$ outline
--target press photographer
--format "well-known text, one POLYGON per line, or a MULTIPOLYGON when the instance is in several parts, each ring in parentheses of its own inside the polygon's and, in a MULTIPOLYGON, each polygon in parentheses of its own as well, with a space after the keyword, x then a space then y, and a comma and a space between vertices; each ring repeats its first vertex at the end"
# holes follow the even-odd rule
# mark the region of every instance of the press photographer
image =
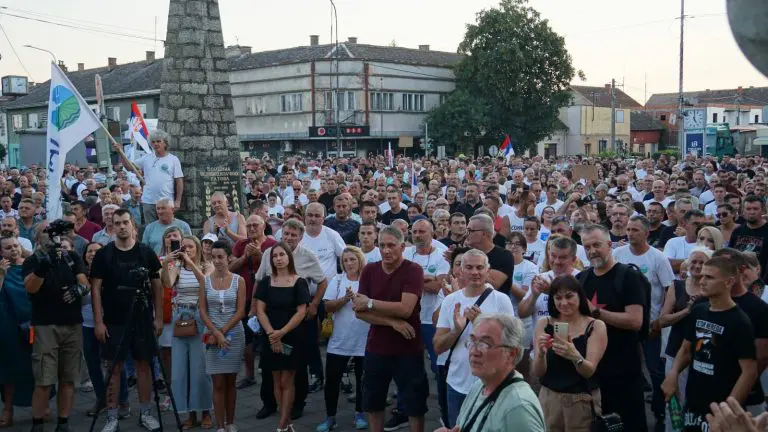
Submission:
POLYGON ((32 315, 30 337, 33 342, 32 360, 35 389, 32 400, 33 432, 44 431, 43 418, 48 405, 51 387, 58 383, 57 405, 58 409, 58 422, 56 432, 69 432, 68 418, 73 404, 74 384, 80 377, 80 368, 82 352, 82 327, 81 298, 90 291, 84 264, 76 253, 63 250, 59 241, 60 235, 74 228, 70 222, 56 220, 46 227, 42 223, 37 232, 37 248, 34 254, 27 258, 23 265, 24 284, 32 305, 32 315))
POLYGON ((145 244, 137 243, 133 235, 134 223, 130 211, 118 208, 113 214, 113 228, 116 239, 96 253, 91 267, 92 297, 96 337, 102 344, 102 359, 112 363, 106 398, 108 411, 106 424, 101 432, 114 432, 119 430, 118 415, 118 397, 120 386, 120 373, 127 354, 132 354, 137 372, 137 382, 140 407, 140 425, 150 431, 160 430, 160 425, 151 413, 150 400, 153 380, 150 363, 157 352, 156 336, 163 330, 162 290, 159 277, 161 264, 153 250, 145 244))

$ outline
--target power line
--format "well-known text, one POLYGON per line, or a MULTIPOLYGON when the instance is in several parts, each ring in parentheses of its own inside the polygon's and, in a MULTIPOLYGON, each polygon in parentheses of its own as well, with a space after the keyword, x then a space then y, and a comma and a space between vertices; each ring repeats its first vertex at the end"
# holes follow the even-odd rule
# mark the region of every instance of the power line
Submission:
POLYGON ((0 29, 8 42, 12 51, 16 57, 22 68, 30 79, 32 79, 32 75, 31 74, 27 69, 18 53, 5 30, 4 26, 0 25, 0 29))
POLYGON ((379 65, 376 65, 375 68, 390 70, 417 75, 433 78, 441 79, 445 79, 445 77, 419 72, 410 71, 396 68, 379 65))
POLYGON ((79 26, 63 23, 56 22, 44 19, 24 16, 1 11, 0 10, 0 15, 4 15, 21 19, 34 21, 82 31, 87 31, 109 35, 120 36, 144 40, 155 42, 156 38, 151 37, 136 35, 125 33, 109 31, 103 29, 93 28, 87 28, 83 26, 79 26))
POLYGON ((53 19, 66 22, 85 24, 95 26, 112 28, 138 32, 149 32, 149 29, 142 29, 120 26, 109 24, 66 17, 27 10, 4 6, 0 6, 0 10, 8 10, 27 15, 38 17, 53 19))
MULTIPOLYGON (((666 23, 680 19, 679 15, 678 17, 674 17, 649 21, 632 24, 622 25, 589 30, 581 32, 569 33, 564 34, 563 36, 574 36, 618 30, 624 30, 630 28, 643 27, 662 23, 666 23)), ((686 19, 699 18, 709 18, 727 15, 724 13, 711 13, 709 14, 693 14, 684 16, 686 19)))

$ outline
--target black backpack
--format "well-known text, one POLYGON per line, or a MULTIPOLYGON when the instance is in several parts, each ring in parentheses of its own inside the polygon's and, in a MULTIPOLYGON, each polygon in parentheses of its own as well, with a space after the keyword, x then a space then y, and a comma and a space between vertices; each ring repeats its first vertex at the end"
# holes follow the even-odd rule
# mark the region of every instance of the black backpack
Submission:
MULTIPOLYGON (((618 298, 623 298, 623 291, 626 287, 625 281, 628 272, 635 272, 642 276, 638 279, 642 281, 638 288, 643 290, 643 297, 644 301, 643 308, 643 318, 641 327, 638 333, 640 340, 646 340, 650 332, 650 315, 651 293, 652 288, 649 280, 644 276, 639 268, 634 264, 615 263, 617 273, 614 281, 614 285, 618 298)), ((592 267, 588 267, 579 274, 579 282, 583 288, 588 278, 594 271, 592 267)))

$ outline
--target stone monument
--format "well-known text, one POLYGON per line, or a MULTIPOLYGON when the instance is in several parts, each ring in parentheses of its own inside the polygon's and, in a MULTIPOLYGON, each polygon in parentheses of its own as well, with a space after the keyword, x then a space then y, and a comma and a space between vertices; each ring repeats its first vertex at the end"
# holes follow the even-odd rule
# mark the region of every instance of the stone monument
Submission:
POLYGON ((228 196, 232 210, 241 211, 242 201, 242 183, 240 149, 236 128, 218 4, 218 0, 170 0, 164 60, 162 72, 158 127, 171 135, 170 151, 179 157, 184 174, 184 192, 181 207, 176 216, 186 221, 195 229, 201 228, 207 216, 211 214, 210 197, 213 192, 222 191, 228 196))

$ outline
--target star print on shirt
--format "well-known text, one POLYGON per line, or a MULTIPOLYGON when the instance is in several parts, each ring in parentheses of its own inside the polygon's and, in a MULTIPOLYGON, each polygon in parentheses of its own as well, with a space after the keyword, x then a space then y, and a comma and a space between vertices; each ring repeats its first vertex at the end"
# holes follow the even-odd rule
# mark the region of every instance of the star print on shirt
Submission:
POLYGON ((605 308, 606 304, 599 304, 597 298, 597 291, 595 291, 595 292, 592 299, 591 298, 591 302, 596 308, 601 309, 605 308))

